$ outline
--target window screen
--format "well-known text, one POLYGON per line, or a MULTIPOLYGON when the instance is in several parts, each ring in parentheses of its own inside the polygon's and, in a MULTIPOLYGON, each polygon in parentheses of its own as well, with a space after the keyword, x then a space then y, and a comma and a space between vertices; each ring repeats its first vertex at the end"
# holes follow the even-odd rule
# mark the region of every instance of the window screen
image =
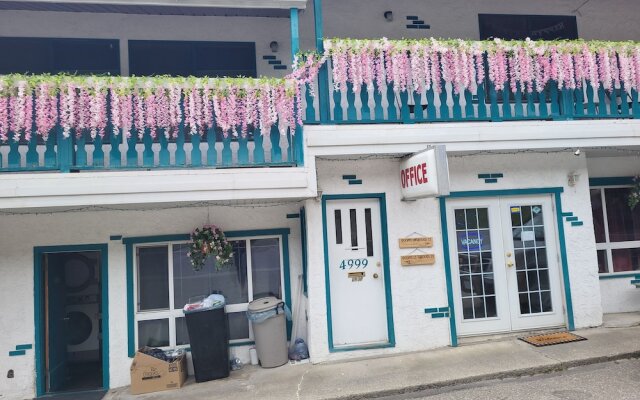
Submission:
POLYGON ((494 38, 498 38, 516 40, 523 40, 528 37, 533 40, 578 39, 577 24, 576 16, 540 15, 520 15, 498 14, 479 14, 480 39, 483 40, 494 38))
POLYGON ((45 38, 27 38, 5 37, 0 39, 0 54, 11 55, 6 57, 0 57, 0 74, 19 73, 49 73, 53 74, 62 72, 81 75, 98 74, 120 75, 119 44, 118 40, 45 38))
POLYGON ((203 76, 256 77, 256 57, 255 42, 198 42, 176 41, 135 41, 129 41, 129 52, 130 74, 139 76, 150 75, 195 76, 203 76))

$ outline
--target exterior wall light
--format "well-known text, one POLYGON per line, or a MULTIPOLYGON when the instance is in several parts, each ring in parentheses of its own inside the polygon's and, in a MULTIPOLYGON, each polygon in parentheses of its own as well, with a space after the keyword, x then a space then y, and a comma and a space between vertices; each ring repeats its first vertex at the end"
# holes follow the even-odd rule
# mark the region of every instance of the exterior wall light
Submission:
POLYGON ((277 41, 274 41, 270 42, 269 46, 272 52, 277 53, 279 48, 279 43, 277 41))
POLYGON ((386 21, 389 22, 393 21, 393 12, 391 11, 385 11, 384 14, 383 14, 386 21))

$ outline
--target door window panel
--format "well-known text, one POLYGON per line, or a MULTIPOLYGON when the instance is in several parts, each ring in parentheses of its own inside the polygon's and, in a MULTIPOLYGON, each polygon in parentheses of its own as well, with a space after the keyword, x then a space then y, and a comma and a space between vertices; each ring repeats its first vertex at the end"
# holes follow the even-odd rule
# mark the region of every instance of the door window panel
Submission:
POLYGON ((154 320, 144 320, 138 322, 138 347, 142 347, 146 346, 153 347, 166 347, 170 345, 169 336, 169 323, 168 319, 158 319, 154 320))
POLYGON ((520 206, 516 205, 510 207, 512 227, 512 235, 514 246, 514 252, 517 274, 517 283, 520 302, 520 314, 532 314, 552 311, 549 283, 549 272, 547 268, 546 249, 546 242, 544 226, 544 212, 541 205, 532 205, 520 206))
POLYGON ((279 239, 275 238, 267 239, 255 239, 250 241, 252 258, 253 290, 253 299, 264 297, 271 296, 282 298, 280 272, 280 248, 279 239))
POLYGON ((609 234, 609 242, 637 241, 640 240, 640 207, 637 207, 632 211, 628 205, 628 200, 629 188, 613 188, 604 190, 605 196, 609 234))
POLYGON ((493 317, 497 316, 495 300, 495 288, 493 276, 493 262, 491 254, 491 242, 489 228, 488 208, 471 208, 454 210, 454 214, 459 265, 459 275, 463 308, 463 319, 475 319, 493 317))

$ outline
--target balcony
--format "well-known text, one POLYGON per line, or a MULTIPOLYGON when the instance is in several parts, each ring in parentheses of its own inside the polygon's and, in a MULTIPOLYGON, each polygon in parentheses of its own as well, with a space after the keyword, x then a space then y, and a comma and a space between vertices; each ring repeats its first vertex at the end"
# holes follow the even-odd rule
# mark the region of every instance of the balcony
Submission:
MULTIPOLYGON (((370 57, 387 57, 383 46, 389 46, 396 55, 403 54, 399 62, 412 63, 411 48, 427 51, 432 48, 428 41, 414 41, 401 52, 396 49, 402 41, 368 40, 335 40, 324 41, 330 49, 324 55, 328 61, 320 68, 317 83, 306 83, 304 104, 305 124, 369 124, 392 123, 399 124, 457 122, 486 122, 543 120, 618 119, 640 119, 640 105, 635 75, 626 78, 621 75, 611 78, 609 84, 599 81, 593 85, 585 72, 559 83, 557 79, 547 79, 542 88, 535 80, 511 79, 514 68, 510 57, 505 57, 504 81, 499 84, 491 80, 489 72, 495 59, 496 47, 491 46, 490 51, 478 51, 486 42, 473 42, 460 48, 450 42, 434 44, 433 49, 439 49, 430 61, 440 76, 438 85, 433 77, 416 79, 408 72, 401 83, 387 78, 394 73, 384 66, 385 60, 379 61, 377 65, 382 65, 383 82, 372 77, 376 72, 369 72, 369 82, 362 75, 367 75, 366 67, 357 69, 336 58, 345 55, 370 53, 370 57), (467 52, 472 60, 471 76, 464 84, 451 76, 446 79, 444 62, 446 51, 467 52), (358 85, 353 79, 356 74, 361 74, 358 85), (478 62, 486 73, 478 71, 478 62), (484 43, 476 48, 474 43, 484 43), (312 92, 318 93, 315 99, 312 92), (336 73, 341 67, 343 72, 336 73)), ((636 59, 640 57, 637 45, 620 42, 608 42, 611 49, 611 68, 621 70, 626 66, 627 72, 639 75, 640 64, 636 59)), ((564 42, 569 49, 581 56, 584 41, 564 42)), ((545 61, 532 54, 535 50, 526 50, 531 52, 530 67, 536 69, 541 67, 535 63, 545 61)), ((504 52, 512 51, 512 43, 504 44, 504 52)), ((577 61, 573 57, 570 61, 572 68, 577 68, 577 61)), ((599 54, 594 59, 599 63, 599 54)))

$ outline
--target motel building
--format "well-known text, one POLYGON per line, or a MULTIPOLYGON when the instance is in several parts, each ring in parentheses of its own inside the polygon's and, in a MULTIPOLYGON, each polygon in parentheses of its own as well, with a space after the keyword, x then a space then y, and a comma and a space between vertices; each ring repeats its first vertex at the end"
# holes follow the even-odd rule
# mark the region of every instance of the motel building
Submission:
MULTIPOLYGON (((423 351, 481 340, 483 336, 599 327, 606 313, 640 313, 640 290, 631 282, 640 276, 640 208, 627 204, 640 168, 640 51, 632 41, 640 39, 640 3, 631 0, 593 1, 382 1, 300 0, 102 0, 0 0, 0 81, 11 85, 0 89, 0 272, 0 398, 22 399, 75 390, 107 389, 129 385, 131 359, 139 347, 190 348, 182 307, 191 297, 219 290, 226 298, 232 356, 248 363, 254 336, 245 314, 249 301, 271 294, 284 300, 293 315, 287 326, 290 339, 304 338, 313 363, 423 351), (116 89, 84 116, 94 122, 108 118, 99 135, 69 119, 81 112, 68 105, 84 84, 159 75, 143 97, 178 76, 213 77, 212 81, 182 80, 174 129, 155 134, 143 117, 130 130, 116 124, 116 89), (216 119, 203 130, 190 130, 191 94, 209 91, 201 85, 258 85, 266 93, 264 76, 294 99, 264 125, 239 119, 225 129, 221 110, 205 108, 198 118, 216 119), (188 254, 189 233, 207 224, 220 226, 233 248, 233 262, 218 271, 210 260, 201 271, 193 271, 188 254), (42 82, 51 82, 53 124, 39 133, 39 97, 23 96, 42 82), (302 49, 326 55, 301 79, 294 74, 293 55, 302 49), (545 53, 526 52, 540 41, 566 40, 556 55, 551 42, 545 53), (5 75, 35 73, 33 88, 5 75), (508 39, 522 40, 516 50, 501 51, 508 39), (77 75, 60 79, 72 87, 44 75, 62 73, 77 75), (2 106, 10 122, 2 139, 2 106), (286 113, 299 114, 302 121, 286 124, 286 113), (529 54, 526 59, 500 61, 501 56, 529 54), (484 42, 430 41, 432 37, 484 42), (402 80, 410 68, 415 84, 402 80), (408 57, 421 65, 407 67, 408 57)), ((85 95, 98 100, 101 88, 85 95)))

